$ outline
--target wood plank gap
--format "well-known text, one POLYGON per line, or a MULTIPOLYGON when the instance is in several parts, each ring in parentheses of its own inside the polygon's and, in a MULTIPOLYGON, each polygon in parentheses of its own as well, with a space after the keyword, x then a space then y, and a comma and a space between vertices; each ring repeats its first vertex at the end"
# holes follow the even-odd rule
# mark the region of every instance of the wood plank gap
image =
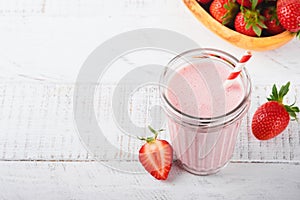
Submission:
MULTIPOLYGON (((15 160, 11 159, 0 159, 0 162, 54 162, 61 163, 65 162, 66 163, 70 162, 77 163, 95 162, 111 162, 111 160, 99 160, 99 161, 91 159, 92 160, 44 160, 18 159, 15 160)), ((243 164, 247 163, 252 164, 285 164, 296 165, 300 165, 300 162, 294 161, 289 161, 281 160, 283 161, 266 160, 268 161, 255 160, 249 161, 245 160, 239 161, 233 160, 229 162, 232 163, 239 163, 243 164)), ((130 162, 134 163, 135 162, 139 162, 136 160, 123 160, 119 162, 131 163, 130 162)), ((173 161, 176 162, 176 161, 177 160, 173 161)))

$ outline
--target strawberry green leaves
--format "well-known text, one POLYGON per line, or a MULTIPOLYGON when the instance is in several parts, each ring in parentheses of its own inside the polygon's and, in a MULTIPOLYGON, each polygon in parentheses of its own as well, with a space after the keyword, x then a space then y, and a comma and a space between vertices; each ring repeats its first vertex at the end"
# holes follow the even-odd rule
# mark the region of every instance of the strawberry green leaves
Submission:
POLYGON ((297 113, 299 113, 300 111, 298 107, 293 105, 296 103, 294 103, 290 105, 286 105, 284 106, 286 110, 289 114, 292 119, 293 120, 297 120, 297 113))
POLYGON ((227 11, 223 17, 222 18, 222 24, 225 25, 230 24, 232 22, 239 10, 238 4, 233 0, 230 0, 226 3, 225 3, 223 7, 227 10, 227 11))
POLYGON ((259 36, 261 35, 262 31, 263 28, 267 28, 264 23, 264 18, 260 13, 258 10, 254 10, 244 9, 244 20, 246 24, 245 28, 248 30, 248 29, 252 28, 252 29, 258 37, 259 36))
MULTIPOLYGON (((283 102, 283 100, 287 93, 289 92, 290 82, 288 82, 288 83, 284 85, 280 88, 279 93, 275 84, 274 84, 272 88, 272 93, 269 98, 266 99, 269 101, 275 101, 280 103, 281 105, 283 102)), ((297 119, 297 113, 299 113, 299 108, 297 106, 293 106, 295 105, 295 101, 293 104, 289 105, 284 105, 284 107, 289 114, 292 119, 297 119)))
POLYGON ((269 98, 266 99, 269 101, 277 101, 281 103, 282 103, 283 99, 283 97, 287 94, 289 90, 290 82, 286 83, 288 84, 282 86, 280 89, 279 94, 276 86, 275 83, 272 88, 272 93, 269 98))

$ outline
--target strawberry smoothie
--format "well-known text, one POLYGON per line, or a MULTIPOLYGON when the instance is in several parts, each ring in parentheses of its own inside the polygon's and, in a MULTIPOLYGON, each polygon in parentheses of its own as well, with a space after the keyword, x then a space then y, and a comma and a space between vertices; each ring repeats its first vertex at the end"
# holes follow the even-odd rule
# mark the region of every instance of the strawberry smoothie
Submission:
MULTIPOLYGON (((226 56, 230 56, 225 53, 222 57, 212 55, 210 51, 215 51, 210 49, 202 50, 201 54, 205 54, 205 56, 195 58, 195 56, 185 55, 186 60, 175 64, 173 60, 170 64, 177 67, 168 68, 169 72, 168 78, 165 77, 166 88, 163 93, 163 98, 168 116, 168 125, 172 144, 177 158, 185 169, 190 172, 201 175, 205 175, 217 172, 221 168, 226 165, 232 156, 234 149, 239 128, 242 120, 242 116, 246 113, 250 103, 249 98, 250 92, 247 74, 242 75, 232 82, 230 86, 224 88, 223 83, 230 73, 233 67, 234 60, 227 63, 226 56)), ((192 54, 196 52, 199 55, 199 50, 192 52, 187 53, 192 54)), ((224 53, 216 51, 214 53, 224 53)))

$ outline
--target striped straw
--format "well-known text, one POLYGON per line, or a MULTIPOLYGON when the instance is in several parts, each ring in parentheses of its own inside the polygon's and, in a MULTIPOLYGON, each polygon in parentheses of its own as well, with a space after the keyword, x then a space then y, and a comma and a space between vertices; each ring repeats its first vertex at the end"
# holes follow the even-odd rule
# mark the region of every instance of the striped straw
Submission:
POLYGON ((235 67, 233 71, 231 72, 227 78, 224 83, 224 87, 229 87, 227 86, 231 85, 232 81, 236 78, 238 77, 245 65, 247 61, 251 58, 252 54, 251 51, 246 51, 242 57, 239 62, 235 67))

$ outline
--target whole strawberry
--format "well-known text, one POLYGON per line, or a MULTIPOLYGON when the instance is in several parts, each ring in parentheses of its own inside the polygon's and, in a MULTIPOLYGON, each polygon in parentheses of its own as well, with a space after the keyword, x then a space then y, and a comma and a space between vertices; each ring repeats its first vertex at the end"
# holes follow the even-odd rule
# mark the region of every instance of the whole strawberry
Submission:
POLYGON ((290 84, 290 82, 280 88, 279 94, 275 84, 273 85, 272 92, 267 102, 260 106, 256 111, 252 119, 252 132, 257 139, 262 140, 267 140, 273 138, 281 133, 288 126, 291 116, 293 119, 297 119, 296 115, 299 111, 298 107, 294 106, 294 104, 290 105, 284 105, 283 100, 284 96, 288 93, 290 84))
POLYGON ((274 35, 278 34, 284 31, 285 30, 280 23, 277 17, 276 8, 275 6, 271 6, 273 7, 268 7, 264 9, 263 14, 263 15, 265 18, 265 22, 264 22, 267 28, 266 30, 269 34, 274 35))
POLYGON ((147 142, 140 148, 139 153, 139 160, 146 170, 147 171, 154 177, 159 180, 166 180, 167 178, 172 165, 173 159, 173 150, 170 144, 166 141, 157 139, 158 133, 163 130, 159 130, 157 131, 155 130, 149 126, 150 131, 154 134, 154 137, 140 138, 138 138, 147 142))
POLYGON ((262 32, 262 29, 266 27, 264 23, 264 17, 258 12, 260 11, 247 9, 244 8, 243 10, 236 15, 234 23, 234 27, 236 31, 245 35, 252 36, 260 36, 262 32))
POLYGON ((297 32, 300 31, 300 0, 278 0, 277 3, 277 15, 280 22, 283 27, 289 31, 293 32, 297 32))
POLYGON ((257 5, 261 4, 263 1, 264 0, 237 0, 238 3, 243 6, 247 8, 251 8, 254 3, 257 5))
POLYGON ((239 7, 237 3, 235 3, 235 0, 213 0, 209 8, 210 13, 216 20, 225 25, 227 25, 232 22, 239 9, 239 7))

